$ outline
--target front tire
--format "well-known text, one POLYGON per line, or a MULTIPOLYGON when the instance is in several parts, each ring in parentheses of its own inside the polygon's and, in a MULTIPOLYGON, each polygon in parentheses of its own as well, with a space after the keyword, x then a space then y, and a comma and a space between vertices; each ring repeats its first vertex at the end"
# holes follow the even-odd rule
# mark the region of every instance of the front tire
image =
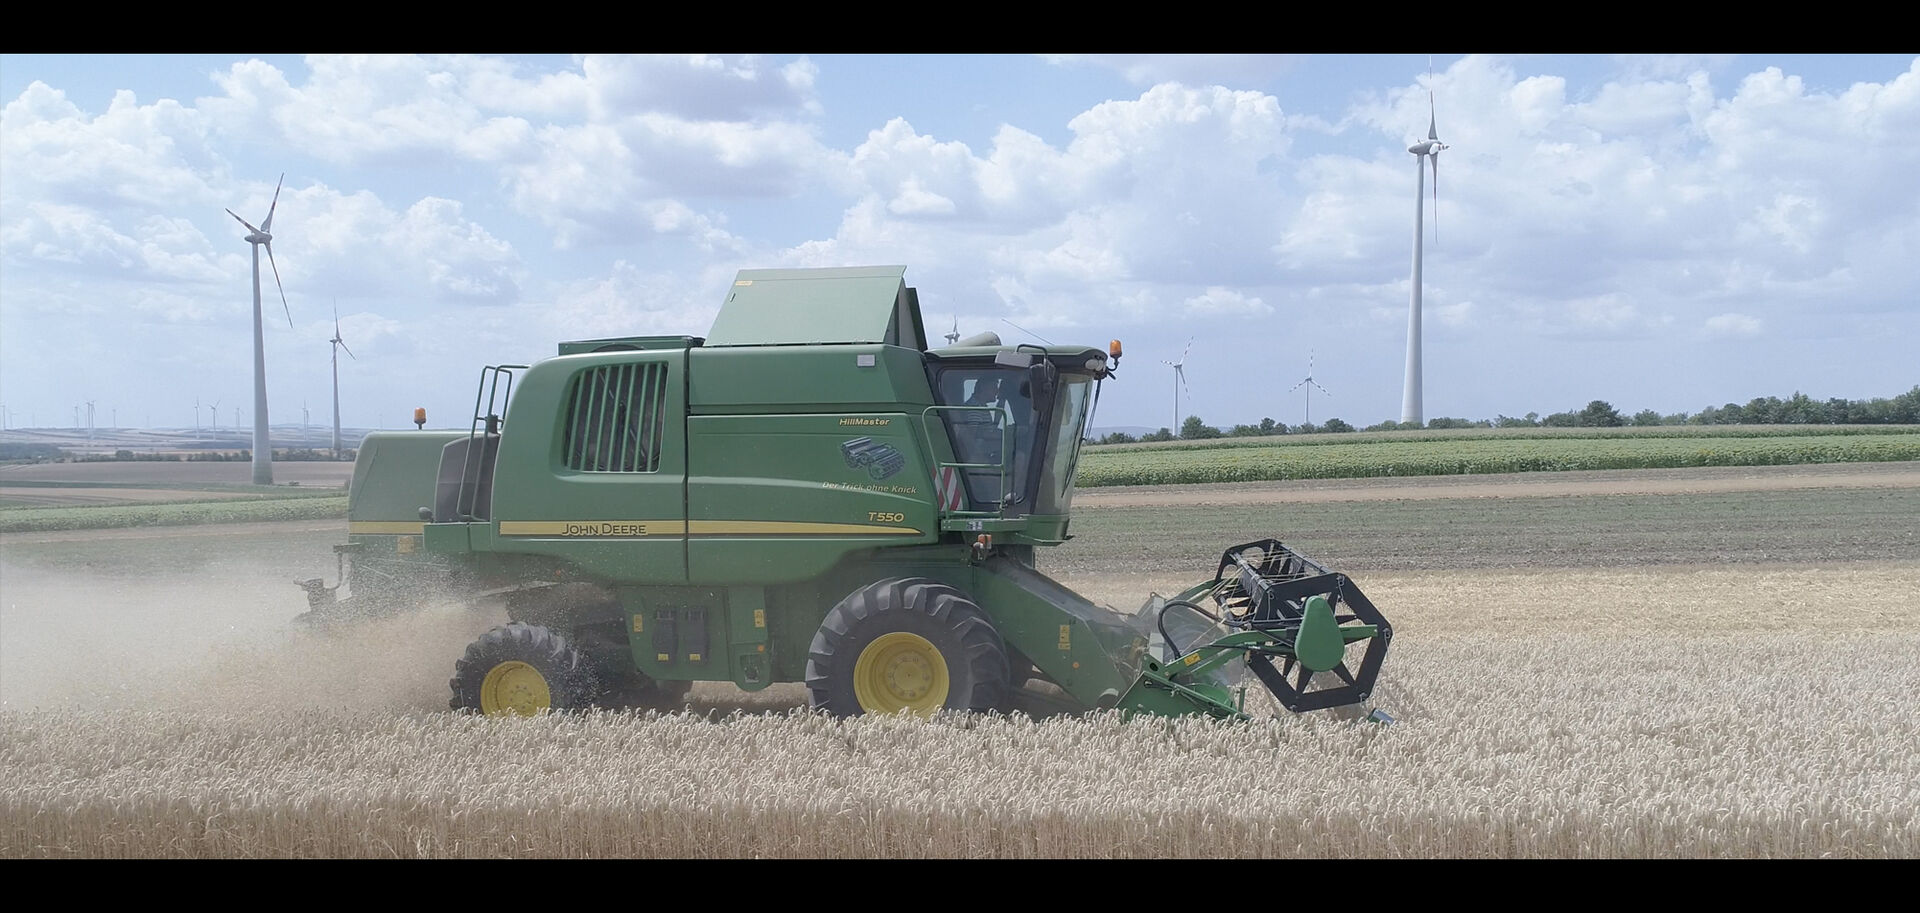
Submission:
POLYGON ((477 712, 490 716, 530 716, 545 710, 557 711, 589 708, 596 688, 589 667, 581 661, 580 652, 569 639, 545 627, 517 622, 492 628, 468 647, 463 657, 455 663, 455 675, 449 680, 451 709, 477 712))
POLYGON ((907 712, 926 717, 941 709, 983 712, 999 709, 1010 694, 1008 654, 1004 641, 980 607, 959 590, 927 578, 890 578, 859 588, 830 610, 810 645, 806 674, 812 706, 841 717, 867 713, 907 712))

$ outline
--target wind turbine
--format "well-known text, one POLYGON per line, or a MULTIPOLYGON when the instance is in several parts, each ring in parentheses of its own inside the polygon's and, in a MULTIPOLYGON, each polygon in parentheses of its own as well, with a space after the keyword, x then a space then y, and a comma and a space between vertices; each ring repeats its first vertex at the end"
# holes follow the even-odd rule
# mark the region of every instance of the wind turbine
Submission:
POLYGON ((1426 169, 1430 161, 1434 176, 1434 194, 1436 206, 1436 242, 1437 238, 1437 164, 1439 152, 1450 147, 1438 140, 1433 95, 1430 89, 1430 124, 1428 139, 1408 147, 1408 152, 1416 156, 1417 187, 1415 228, 1412 259, 1411 294, 1402 423, 1424 424, 1421 355, 1422 317, 1423 217, 1426 169))
POLYGON ((960 337, 957 327, 957 316, 955 316, 953 322, 953 326, 949 333, 944 335, 947 341, 949 346, 956 344, 960 337))
POLYGON ((1174 391, 1174 424, 1172 430, 1176 437, 1180 434, 1179 403, 1181 390, 1186 389, 1190 400, 1191 394, 1184 379, 1184 363, 1193 341, 1191 336, 1178 361, 1162 361, 1174 369, 1174 376, 1176 383, 1174 391))
POLYGON ((211 430, 217 439, 217 429, 218 407, 220 400, 215 400, 211 405, 207 407, 209 409, 211 430))
POLYGON ((358 360, 345 345, 340 330, 337 312, 337 298, 334 305, 335 333, 330 342, 333 348, 332 354, 333 376, 333 411, 334 415, 332 448, 334 460, 339 461, 341 450, 341 438, 337 357, 341 349, 346 349, 351 359, 358 360))
POLYGON ((284 172, 279 181, 267 216, 257 229, 229 209, 225 210, 251 232, 245 238, 253 248, 253 282, 254 401, 254 445, 252 451, 252 483, 258 485, 272 485, 271 448, 267 404, 261 307, 261 289, 258 262, 261 247, 265 246, 283 302, 290 329, 293 325, 281 282, 271 250, 271 226, 279 192, 284 181, 284 172))
POLYGON ((1310 416, 1310 406, 1311 394, 1314 388, 1318 389, 1324 394, 1331 397, 1331 393, 1313 379, 1313 354, 1310 350, 1309 367, 1308 375, 1288 391, 1289 393, 1304 386, 1309 387, 1306 396, 1306 419, 1305 424, 1311 425, 1310 416))

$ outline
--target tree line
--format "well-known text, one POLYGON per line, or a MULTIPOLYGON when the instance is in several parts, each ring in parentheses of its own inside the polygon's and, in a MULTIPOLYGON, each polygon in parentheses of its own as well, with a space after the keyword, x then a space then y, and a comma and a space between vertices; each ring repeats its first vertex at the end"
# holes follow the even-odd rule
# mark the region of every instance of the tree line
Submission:
POLYGON ((1502 414, 1493 419, 1432 418, 1423 424, 1387 420, 1361 429, 1337 417, 1320 424, 1306 423, 1290 426, 1265 417, 1258 424, 1238 424, 1225 429, 1209 425, 1198 415, 1190 415, 1182 423, 1178 434, 1166 427, 1137 437, 1123 432, 1111 432, 1096 441, 1102 444, 1299 434, 1462 428, 1565 427, 1599 427, 1752 424, 1920 424, 1920 384, 1895 397, 1860 400, 1833 398, 1819 402, 1797 391, 1787 399, 1772 396, 1755 398, 1744 405, 1730 402, 1720 406, 1708 406, 1696 413, 1663 414, 1648 408, 1628 416, 1604 400, 1593 400, 1583 408, 1541 416, 1533 411, 1519 418, 1502 414))

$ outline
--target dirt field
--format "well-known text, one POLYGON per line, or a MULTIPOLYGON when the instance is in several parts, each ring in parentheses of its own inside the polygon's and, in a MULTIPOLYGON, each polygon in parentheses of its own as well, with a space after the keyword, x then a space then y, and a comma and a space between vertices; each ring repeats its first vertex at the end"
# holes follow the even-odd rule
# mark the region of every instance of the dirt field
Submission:
POLYGON ((343 490, 351 479, 352 463, 299 461, 274 463, 274 488, 251 486, 251 463, 240 462, 113 462, 0 464, 0 508, 75 507, 260 498, 265 493, 296 487, 305 490, 343 490))
POLYGON ((1920 488, 1920 464, 1908 462, 1819 464, 1759 467, 1718 467, 1652 470, 1616 470, 1510 474, 1235 483, 1211 485, 1138 486, 1085 489, 1074 494, 1076 508, 1320 503, 1339 501, 1412 500, 1483 498, 1564 497, 1588 495, 1649 494, 1666 495, 1841 488, 1920 488))
POLYGON ((310 523, 0 535, 0 767, 0 856, 1099 856, 1920 856, 1920 708, 1907 699, 1920 685, 1920 464, 1255 484, 1079 494, 1071 544, 1042 555, 1043 567, 1086 594, 1124 608, 1207 577, 1224 546, 1274 534, 1352 576, 1397 627, 1376 703, 1400 719, 1388 728, 1350 724, 1318 714, 1243 725, 1085 720, 825 721, 802 712, 804 689, 789 684, 748 696, 726 686, 700 685, 690 714, 493 721, 444 714, 447 675, 465 643, 498 619, 447 607, 332 640, 294 635, 284 621, 303 607, 293 578, 330 575, 343 523, 310 523))
MULTIPOLYGON (((102 461, 0 465, 0 486, 12 481, 49 481, 186 485, 219 484, 248 485, 251 481, 251 462, 218 462, 102 461)), ((273 463, 274 482, 280 486, 296 482, 303 487, 344 487, 351 478, 353 464, 349 462, 292 461, 273 463)))

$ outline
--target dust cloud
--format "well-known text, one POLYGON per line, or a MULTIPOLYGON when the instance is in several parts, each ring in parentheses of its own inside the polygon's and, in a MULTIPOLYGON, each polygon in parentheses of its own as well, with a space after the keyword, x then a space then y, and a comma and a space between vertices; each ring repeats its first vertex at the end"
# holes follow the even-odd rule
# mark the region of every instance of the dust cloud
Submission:
POLYGON ((291 620, 305 609, 305 598, 282 563, 270 560, 225 562, 197 573, 161 573, 135 577, 19 562, 0 556, 0 710, 46 709, 239 710, 429 711, 446 709, 453 663, 471 640, 506 617, 449 603, 335 632, 309 632, 291 620))

